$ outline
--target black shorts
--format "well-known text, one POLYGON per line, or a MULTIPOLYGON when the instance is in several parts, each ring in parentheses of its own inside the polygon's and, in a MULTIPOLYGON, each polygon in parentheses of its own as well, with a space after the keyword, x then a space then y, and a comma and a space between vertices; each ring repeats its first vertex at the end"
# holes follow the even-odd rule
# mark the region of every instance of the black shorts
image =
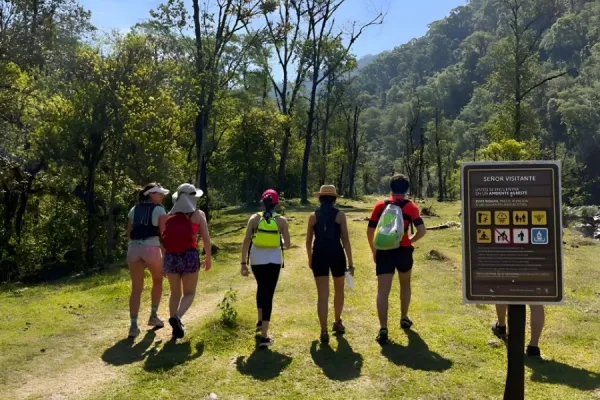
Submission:
POLYGON ((343 277, 347 268, 345 254, 343 248, 339 248, 332 251, 325 252, 323 251, 317 251, 313 252, 312 261, 312 269, 314 277, 329 276, 330 270, 332 276, 335 278, 343 277))
POLYGON ((377 276, 384 274, 394 274, 396 269, 400 273, 405 273, 411 271, 414 262, 413 257, 414 247, 399 247, 398 249, 390 250, 378 250, 376 253, 376 272, 377 276))

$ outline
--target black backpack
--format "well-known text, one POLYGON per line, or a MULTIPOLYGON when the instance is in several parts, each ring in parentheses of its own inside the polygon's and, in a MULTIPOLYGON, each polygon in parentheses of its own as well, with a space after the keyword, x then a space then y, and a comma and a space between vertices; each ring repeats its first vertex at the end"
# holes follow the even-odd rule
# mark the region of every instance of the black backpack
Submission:
POLYGON ((340 244, 340 234, 339 228, 336 223, 336 218, 339 210, 333 208, 330 210, 324 211, 320 209, 315 211, 316 223, 314 228, 315 232, 315 246, 324 249, 330 249, 340 244))

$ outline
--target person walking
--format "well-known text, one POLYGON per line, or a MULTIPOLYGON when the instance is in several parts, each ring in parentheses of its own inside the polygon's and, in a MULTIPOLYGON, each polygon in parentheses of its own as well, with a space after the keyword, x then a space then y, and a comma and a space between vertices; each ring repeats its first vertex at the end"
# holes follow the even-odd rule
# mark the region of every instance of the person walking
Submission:
MULTIPOLYGON (((539 346, 539 342, 545 323, 545 311, 543 305, 530 305, 530 318, 531 334, 530 341, 526 349, 527 356, 532 357, 541 357, 541 352, 539 346)), ((506 318, 508 309, 507 305, 496 304, 497 320, 492 326, 492 332, 498 337, 502 339, 506 338, 507 334, 507 329, 506 318)))
POLYGON ((170 192, 157 183, 150 183, 139 192, 138 204, 133 207, 128 214, 128 222, 126 230, 129 243, 127 255, 127 259, 132 286, 129 304, 130 316, 130 325, 128 338, 136 338, 140 333, 137 320, 140 307, 142 293, 144 285, 144 275, 146 267, 152 276, 151 311, 148 325, 157 328, 163 327, 164 323, 157 314, 162 294, 163 275, 162 270, 163 257, 161 248, 159 227, 160 218, 167 213, 162 205, 164 197, 170 192))
POLYGON ((339 196, 334 185, 323 185, 315 195, 320 204, 319 209, 312 213, 309 218, 307 231, 306 246, 309 264, 316 282, 318 297, 317 310, 321 328, 320 339, 322 343, 329 343, 328 324, 329 276, 331 272, 334 285, 334 303, 335 321, 332 328, 334 333, 342 335, 346 332, 341 317, 344 304, 344 288, 346 268, 354 276, 353 258, 345 214, 334 207, 339 196), (346 262, 346 255, 348 260, 348 268, 346 262))
POLYGON ((414 244, 426 234, 426 229, 418 207, 415 203, 408 200, 407 195, 410 185, 408 179, 402 173, 393 176, 390 182, 391 196, 387 199, 376 203, 369 221, 367 236, 369 244, 376 267, 376 274, 378 279, 377 308, 380 324, 380 329, 376 340, 382 345, 388 342, 388 300, 395 271, 398 270, 400 285, 401 316, 400 325, 402 329, 410 329, 413 323, 408 316, 409 307, 411 299, 411 273, 413 266, 413 260, 414 244), (388 210, 397 210, 403 222, 402 236, 396 239, 392 249, 386 250, 377 250, 375 244, 376 229, 382 216, 388 210), (416 233, 409 236, 408 229, 411 224, 417 229, 416 233))
POLYGON ((170 315, 169 324, 171 325, 174 339, 183 338, 185 334, 184 326, 181 320, 193 302, 196 292, 200 266, 200 257, 197 246, 197 235, 201 237, 205 254, 204 271, 209 271, 212 265, 211 244, 205 213, 197 209, 197 203, 204 193, 200 189, 196 189, 193 185, 186 183, 179 186, 173 197, 173 207, 164 219, 162 234, 162 241, 165 249, 164 264, 164 271, 167 276, 171 292, 169 306, 170 315))
POLYGON ((256 328, 261 334, 259 341, 259 347, 264 348, 271 346, 274 342, 273 338, 268 336, 268 331, 271 319, 274 293, 276 288, 283 262, 282 251, 290 248, 290 239, 288 223, 284 217, 276 213, 275 209, 279 202, 279 195, 275 190, 269 189, 262 194, 261 201, 262 211, 252 215, 249 219, 244 240, 242 245, 241 266, 241 275, 245 277, 249 275, 248 262, 249 257, 252 271, 257 283, 257 290, 256 299, 258 318, 256 328))

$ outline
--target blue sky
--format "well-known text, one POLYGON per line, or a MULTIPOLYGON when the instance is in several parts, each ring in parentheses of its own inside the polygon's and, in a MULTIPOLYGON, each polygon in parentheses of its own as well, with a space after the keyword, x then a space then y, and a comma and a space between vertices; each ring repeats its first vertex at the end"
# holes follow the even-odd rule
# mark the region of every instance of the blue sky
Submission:
MULTIPOLYGON (((338 12, 336 19, 338 23, 355 21, 366 22, 376 15, 374 4, 384 8, 387 13, 384 24, 369 28, 354 45, 353 51, 359 58, 369 54, 377 54, 385 50, 389 50, 410 40, 425 34, 429 23, 444 18, 453 8, 465 4, 466 0, 347 0, 338 12)), ((114 29, 126 31, 134 24, 149 17, 149 10, 162 3, 162 0, 78 0, 85 8, 92 11, 92 23, 102 31, 108 32, 114 29)), ((192 0, 186 0, 190 5, 192 0)))

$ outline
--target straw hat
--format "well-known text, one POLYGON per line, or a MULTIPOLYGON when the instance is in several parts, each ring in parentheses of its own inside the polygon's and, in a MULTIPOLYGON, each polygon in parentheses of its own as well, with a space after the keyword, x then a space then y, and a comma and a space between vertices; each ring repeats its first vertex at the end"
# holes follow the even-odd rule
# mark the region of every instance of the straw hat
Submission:
POLYGON ((314 196, 318 198, 323 196, 327 196, 339 198, 341 197, 337 192, 335 186, 333 185, 322 185, 319 192, 314 193, 314 196))

